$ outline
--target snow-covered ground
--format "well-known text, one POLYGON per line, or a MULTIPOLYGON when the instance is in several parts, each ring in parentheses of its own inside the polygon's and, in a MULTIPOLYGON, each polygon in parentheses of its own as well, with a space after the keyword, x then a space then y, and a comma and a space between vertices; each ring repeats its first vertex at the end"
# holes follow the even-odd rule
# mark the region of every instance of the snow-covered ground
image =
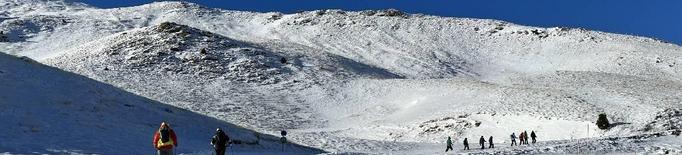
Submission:
POLYGON ((213 9, 184 2, 158 2, 135 7, 100 9, 77 3, 33 0, 0 0, 0 27, 7 39, 0 43, 1 52, 33 58, 40 62, 94 79, 147 98, 270 135, 277 135, 282 130, 288 130, 293 142, 335 153, 404 154, 435 154, 443 151, 446 137, 452 136, 458 144, 467 137, 474 149, 479 136, 494 136, 499 145, 497 149, 468 151, 459 153, 496 153, 513 154, 538 153, 681 153, 679 137, 671 136, 672 131, 679 130, 682 110, 682 66, 682 47, 654 39, 571 28, 542 28, 518 25, 496 20, 442 17, 405 13, 395 10, 360 11, 320 10, 293 14, 244 12, 213 9), (533 146, 507 147, 510 133, 537 131, 540 142, 533 146), (595 123, 598 113, 605 113, 614 126, 608 130, 597 130, 595 123))
MULTIPOLYGON (((281 147, 278 141, 278 137, 263 135, 259 139, 255 137, 256 132, 200 114, 165 104, 127 92, 108 84, 103 83, 75 74, 37 63, 28 58, 20 58, 0 53, 0 93, 0 140, 0 152, 23 154, 68 154, 72 153, 81 154, 129 154, 152 153, 154 149, 151 143, 153 134, 163 120, 169 122, 178 135, 178 153, 193 153, 211 149, 209 143, 215 129, 219 127, 225 129, 233 139, 245 142, 252 142, 259 141, 259 145, 233 145, 231 151, 243 153, 255 152, 264 153, 281 153, 281 147)), ((315 149, 290 144, 287 149, 296 154, 312 154, 322 152, 315 149)))

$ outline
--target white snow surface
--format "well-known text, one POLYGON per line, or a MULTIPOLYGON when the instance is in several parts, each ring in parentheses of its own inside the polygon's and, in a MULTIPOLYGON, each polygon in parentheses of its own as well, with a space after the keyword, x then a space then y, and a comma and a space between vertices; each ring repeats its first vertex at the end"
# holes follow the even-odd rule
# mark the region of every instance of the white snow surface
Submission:
MULTIPOLYGON (((178 136, 178 147, 176 153, 193 153, 207 150, 211 147, 208 142, 216 128, 222 128, 229 133, 232 139, 247 142, 259 141, 259 145, 232 145, 231 152, 250 153, 282 153, 277 137, 264 135, 258 138, 255 137, 256 132, 207 116, 165 104, 127 92, 108 84, 93 80, 83 76, 40 64, 26 57, 20 58, 0 53, 0 93, 0 122, 3 126, 0 130, 0 150, 9 154, 149 154, 154 153, 152 142, 153 135, 161 121, 172 122, 171 126, 178 136)), ((307 154, 322 153, 318 150, 291 144, 287 149, 298 154, 307 154)))
MULTIPOLYGON (((452 136, 460 149, 462 139, 468 138, 474 149, 479 136, 494 136, 499 147, 495 149, 463 151, 458 149, 454 153, 513 154, 595 153, 681 153, 679 137, 672 135, 681 128, 682 98, 682 47, 654 39, 573 28, 543 28, 519 25, 496 20, 443 17, 404 13, 394 10, 372 10, 353 12, 338 10, 307 11, 293 14, 244 12, 215 9, 184 2, 160 2, 125 8, 101 9, 74 2, 0 0, 0 30, 7 39, 0 43, 0 50, 5 53, 29 57, 43 63, 97 80, 143 97, 271 135, 278 135, 280 130, 287 130, 291 141, 334 153, 401 154, 442 154, 446 137, 452 136), (508 147, 509 135, 521 131, 536 131, 541 142, 532 146, 508 147), (597 129, 595 123, 598 113, 606 113, 613 126, 607 130, 597 129)), ((4 147, 22 151, 31 147, 23 148, 8 145, 4 147)))

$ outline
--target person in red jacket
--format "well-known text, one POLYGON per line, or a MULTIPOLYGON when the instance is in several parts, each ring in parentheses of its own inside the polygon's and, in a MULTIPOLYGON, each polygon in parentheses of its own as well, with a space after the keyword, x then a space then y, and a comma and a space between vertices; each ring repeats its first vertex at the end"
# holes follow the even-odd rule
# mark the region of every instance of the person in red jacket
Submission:
POLYGON ((178 143, 177 138, 175 133, 166 122, 162 122, 161 125, 157 131, 155 132, 153 140, 153 145, 157 150, 157 154, 160 155, 172 155, 173 153, 173 149, 175 146, 176 148, 178 143))

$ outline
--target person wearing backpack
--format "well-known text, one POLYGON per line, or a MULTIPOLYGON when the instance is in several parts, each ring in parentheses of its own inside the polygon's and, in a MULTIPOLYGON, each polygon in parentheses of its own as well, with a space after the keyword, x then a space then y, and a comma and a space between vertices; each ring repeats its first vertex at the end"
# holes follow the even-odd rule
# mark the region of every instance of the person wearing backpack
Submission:
POLYGON ((484 137, 482 135, 479 140, 479 143, 481 147, 481 149, 485 149, 485 142, 486 142, 484 137))
POLYGON ((469 146, 468 139, 466 138, 463 140, 464 150, 469 150, 469 146))
POLYGON ((523 145, 525 140, 524 139, 524 133, 522 132, 520 132, 519 137, 519 144, 522 145, 523 145))
POLYGON ((489 141, 488 139, 489 147, 490 148, 494 148, 493 136, 490 136, 489 141))
POLYGON ((516 133, 512 133, 510 137, 511 137, 511 146, 517 145, 516 144, 516 138, 517 138, 515 134, 516 133))
POLYGON ((448 150, 453 150, 451 137, 448 136, 446 143, 446 148, 445 152, 450 151, 448 150))
POLYGON ((212 139, 211 144, 214 148, 215 149, 216 155, 224 155, 230 140, 228 136, 219 128, 218 129, 217 127, 216 132, 212 139))
POLYGON ((160 155, 173 155, 173 147, 177 147, 178 143, 177 138, 175 133, 170 127, 168 123, 162 121, 161 125, 157 131, 155 132, 153 140, 153 145, 157 150, 157 154, 160 155))
POLYGON ((527 146, 529 143, 529 136, 527 132, 528 131, 524 131, 523 135, 524 133, 524 142, 527 146))

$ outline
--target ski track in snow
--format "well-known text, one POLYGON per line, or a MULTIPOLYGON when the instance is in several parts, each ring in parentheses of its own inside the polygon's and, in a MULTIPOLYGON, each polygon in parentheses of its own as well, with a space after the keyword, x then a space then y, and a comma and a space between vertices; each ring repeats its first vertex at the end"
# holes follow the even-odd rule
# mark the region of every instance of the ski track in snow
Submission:
MULTIPOLYGON (((71 2, 28 0, 0 0, 0 29, 8 39, 0 42, 0 52, 22 56, 114 86, 137 95, 266 134, 278 136, 280 130, 289 130, 291 141, 337 154, 441 154, 446 136, 452 136, 457 144, 467 137, 474 143, 481 136, 494 136, 499 144, 497 149, 464 151, 456 149, 454 153, 495 154, 611 153, 681 153, 679 138, 669 133, 679 129, 681 101, 682 50, 680 46, 653 39, 572 28, 542 28, 518 25, 498 20, 441 17, 416 14, 404 14, 388 10, 350 12, 338 10, 316 10, 293 14, 241 12, 207 8, 196 4, 180 2, 158 2, 133 7, 102 9, 71 2), (507 147, 510 133, 537 131, 540 142, 532 146, 507 147), (594 123, 599 113, 606 113, 615 126, 608 130, 599 130, 594 123)), ((0 145, 0 152, 7 148, 10 154, 33 149, 51 149, 53 153, 70 153, 83 143, 75 142, 63 149, 48 146, 18 147, 18 140, 0 145)), ((314 153, 299 146, 292 146, 292 154, 314 153)), ((266 152, 238 148, 234 151, 246 154, 262 154, 266 152)), ((188 150, 192 154, 210 154, 204 149, 188 150)), ((264 150, 277 148, 273 138, 264 150)))

